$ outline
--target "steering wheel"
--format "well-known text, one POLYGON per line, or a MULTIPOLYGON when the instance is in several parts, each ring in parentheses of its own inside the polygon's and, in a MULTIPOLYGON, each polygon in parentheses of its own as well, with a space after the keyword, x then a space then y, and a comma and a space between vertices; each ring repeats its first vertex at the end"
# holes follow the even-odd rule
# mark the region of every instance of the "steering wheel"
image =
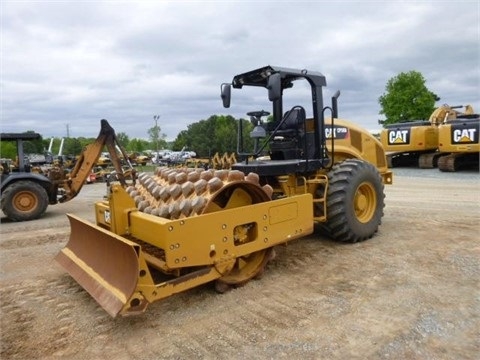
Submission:
POLYGON ((266 111, 262 110, 260 111, 252 111, 247 113, 246 115, 251 116, 257 118, 261 118, 261 117, 270 115, 270 113, 266 111))

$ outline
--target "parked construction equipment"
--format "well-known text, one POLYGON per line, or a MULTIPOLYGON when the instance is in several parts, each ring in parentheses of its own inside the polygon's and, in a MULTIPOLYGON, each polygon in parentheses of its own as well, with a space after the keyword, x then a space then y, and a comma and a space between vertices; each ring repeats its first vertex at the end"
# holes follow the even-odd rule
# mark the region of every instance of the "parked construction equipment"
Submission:
MULTIPOLYGON (((40 138, 38 133, 4 133, 0 134, 1 141, 15 141, 17 145, 17 152, 18 166, 13 169, 6 163, 2 163, 2 168, 0 185, 1 197, 1 209, 8 218, 14 221, 26 221, 36 219, 42 216, 49 205, 66 202, 74 198, 80 191, 82 187, 91 174, 94 165, 101 153, 102 149, 106 146, 110 154, 114 159, 115 168, 121 169, 120 161, 115 151, 115 146, 118 142, 114 131, 106 120, 102 120, 100 133, 94 143, 88 145, 76 161, 72 171, 67 174, 62 165, 49 167, 47 175, 34 172, 25 157, 23 149, 23 142, 40 138)), ((125 182, 122 177, 121 181, 125 182)))
POLYGON ((108 199, 95 203, 96 225, 68 213, 71 226, 70 241, 55 258, 91 295, 111 316, 142 313, 150 303, 214 280, 216 290, 223 292, 262 275, 266 265, 274 256, 274 246, 311 234, 318 223, 326 234, 339 241, 356 242, 371 238, 378 230, 384 211, 384 184, 392 184, 392 179, 381 143, 365 130, 346 121, 337 119, 337 93, 332 99, 331 107, 323 105, 323 88, 326 84, 325 76, 318 72, 267 66, 234 77, 232 83, 222 84, 222 97, 225 108, 230 106, 232 88, 259 87, 267 89, 273 112, 273 122, 265 123, 261 118, 269 114, 263 110, 249 113, 256 125, 251 134, 256 144, 254 151, 243 150, 243 120, 239 121, 239 162, 233 164, 230 170, 212 170, 158 167, 153 174, 140 173, 135 184, 127 187, 117 183, 111 183, 108 199), (294 106, 283 113, 284 95, 298 80, 308 83, 311 90, 312 117, 307 118, 305 107, 294 106), (333 117, 326 122, 324 114, 329 111, 333 117))
POLYGON ((439 126, 454 119, 474 116, 473 108, 469 105, 450 106, 445 104, 435 109, 428 120, 418 120, 401 123, 389 124, 381 131, 380 138, 383 146, 387 153, 387 160, 389 168, 403 166, 413 166, 423 168, 432 168, 437 167, 438 160, 443 154, 439 151, 439 126), (465 107, 464 111, 457 110, 465 107))
POLYGON ((465 169, 473 169, 478 171, 479 167, 480 146, 479 142, 480 118, 478 114, 473 114, 469 116, 460 117, 454 120, 449 120, 438 127, 439 139, 439 150, 440 156, 438 160, 438 167, 440 171, 448 172, 452 172, 465 169))

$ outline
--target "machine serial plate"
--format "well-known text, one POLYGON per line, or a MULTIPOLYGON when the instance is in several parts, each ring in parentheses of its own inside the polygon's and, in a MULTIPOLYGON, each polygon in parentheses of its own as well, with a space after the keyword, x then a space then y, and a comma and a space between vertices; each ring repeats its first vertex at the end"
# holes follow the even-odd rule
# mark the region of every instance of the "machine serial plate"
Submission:
POLYGON ((105 209, 104 216, 104 220, 106 223, 110 223, 111 220, 111 216, 110 211, 106 210, 105 209))

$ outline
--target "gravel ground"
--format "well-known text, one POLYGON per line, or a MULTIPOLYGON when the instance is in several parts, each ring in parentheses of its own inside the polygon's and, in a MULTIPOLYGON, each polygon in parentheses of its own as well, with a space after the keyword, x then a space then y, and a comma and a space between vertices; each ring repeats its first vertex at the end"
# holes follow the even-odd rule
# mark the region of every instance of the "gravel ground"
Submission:
POLYGON ((151 305, 143 315, 113 319, 52 259, 65 245, 69 235, 69 226, 65 213, 70 212, 93 222, 93 204, 105 194, 105 184, 89 185, 71 202, 50 207, 44 218, 26 223, 12 223, 2 217, 0 243, 1 359, 8 359, 255 359, 477 359, 480 352, 480 298, 479 289, 480 261, 480 175, 476 173, 442 173, 435 169, 395 169, 394 185, 386 187, 386 207, 382 226, 374 238, 359 244, 343 245, 322 238, 317 234, 278 247, 276 259, 270 262, 263 278, 222 295, 216 294, 211 285, 202 286, 151 305))

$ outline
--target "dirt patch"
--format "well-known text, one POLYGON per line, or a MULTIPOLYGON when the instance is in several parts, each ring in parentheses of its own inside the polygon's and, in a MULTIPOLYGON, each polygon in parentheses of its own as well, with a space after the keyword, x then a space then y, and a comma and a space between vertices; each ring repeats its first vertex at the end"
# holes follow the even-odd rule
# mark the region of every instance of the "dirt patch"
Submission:
POLYGON ((2 218, 0 243, 1 359, 211 359, 216 358, 283 359, 354 358, 385 359, 476 359, 480 350, 478 281, 480 273, 480 183, 478 174, 456 174, 442 177, 436 168, 427 173, 411 170, 397 173, 394 185, 386 188, 386 205, 383 223, 377 236, 363 243, 343 245, 313 235, 277 248, 277 257, 270 263, 262 279, 222 295, 216 294, 212 285, 206 285, 153 304, 141 316, 111 319, 96 302, 52 260, 68 241, 69 225, 65 213, 69 211, 93 222, 93 202, 105 195, 104 183, 87 186, 76 199, 66 204, 50 207, 44 218, 26 223, 11 223, 2 218))

